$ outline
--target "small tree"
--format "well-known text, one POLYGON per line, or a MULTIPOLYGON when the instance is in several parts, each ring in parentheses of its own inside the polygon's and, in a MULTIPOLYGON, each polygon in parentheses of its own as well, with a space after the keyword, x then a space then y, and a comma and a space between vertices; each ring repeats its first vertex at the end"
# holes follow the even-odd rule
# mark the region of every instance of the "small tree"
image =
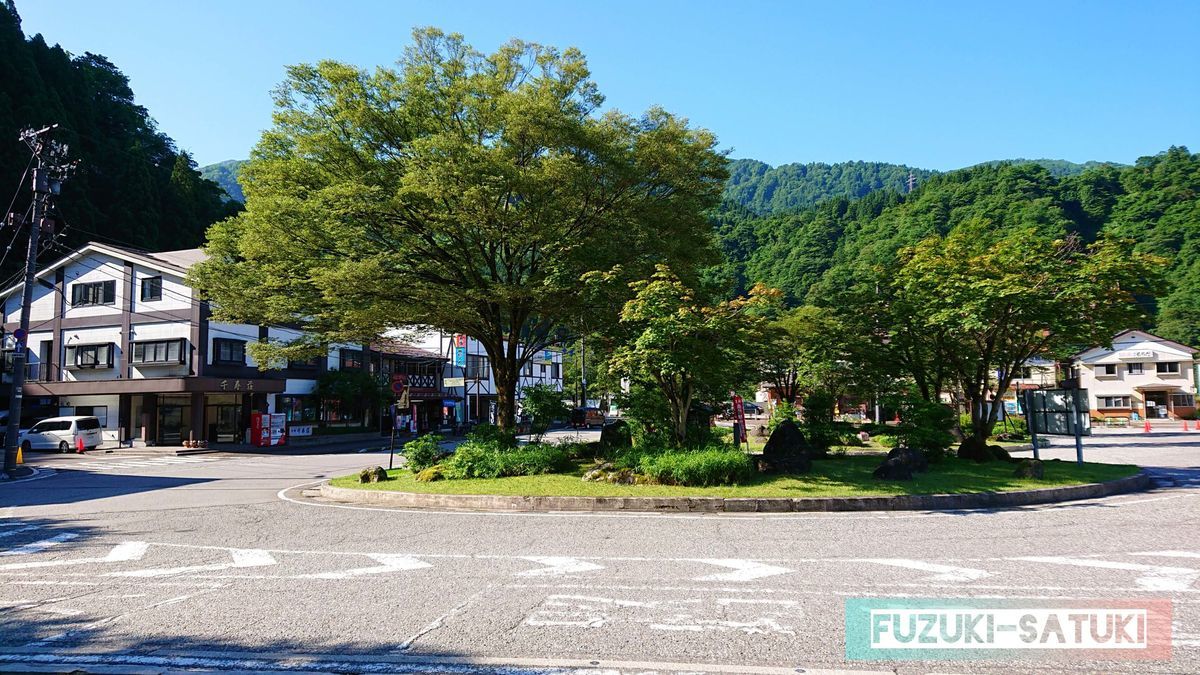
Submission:
POLYGON ((531 433, 535 436, 535 440, 539 442, 550 427, 554 420, 565 418, 570 412, 562 398, 562 393, 550 385, 538 384, 523 389, 524 398, 522 402, 523 412, 531 417, 531 433))
POLYGON ((636 297, 626 302, 620 320, 629 330, 630 340, 616 349, 612 361, 612 366, 627 377, 653 383, 669 404, 674 444, 686 443, 689 412, 694 401, 722 399, 726 391, 740 388, 755 379, 754 352, 761 343, 765 320, 757 313, 780 298, 779 292, 760 285, 752 289, 749 297, 712 304, 704 302, 666 266, 659 266, 652 278, 631 284, 636 297))

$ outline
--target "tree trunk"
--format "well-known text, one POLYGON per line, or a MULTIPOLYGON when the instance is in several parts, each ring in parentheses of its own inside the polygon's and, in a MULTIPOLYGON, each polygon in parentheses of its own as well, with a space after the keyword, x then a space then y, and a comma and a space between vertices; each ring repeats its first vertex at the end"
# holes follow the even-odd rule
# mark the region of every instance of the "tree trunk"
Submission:
POLYGON ((511 374, 516 371, 509 369, 495 368, 493 374, 495 380, 497 399, 497 426, 501 429, 507 431, 515 431, 516 389, 516 377, 511 374), (509 371, 502 375, 501 370, 509 371))
POLYGON ((682 446, 685 444, 686 438, 688 414, 690 405, 687 403, 681 403, 675 400, 672 404, 674 409, 674 432, 676 444, 682 446))

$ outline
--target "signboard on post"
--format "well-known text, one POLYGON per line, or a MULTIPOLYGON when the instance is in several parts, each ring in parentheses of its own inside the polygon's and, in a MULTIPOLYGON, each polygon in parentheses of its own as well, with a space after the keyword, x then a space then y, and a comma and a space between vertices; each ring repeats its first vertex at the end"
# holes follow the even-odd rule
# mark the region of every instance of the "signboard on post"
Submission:
POLYGON ((1082 436, 1091 434, 1091 422, 1088 404, 1088 389, 1060 389, 1032 390, 1025 392, 1025 401, 1026 421, 1031 437, 1035 459, 1039 458, 1037 434, 1050 435, 1073 436, 1075 440, 1077 459, 1078 464, 1083 462, 1082 443, 1082 436))
POLYGON ((732 391, 731 396, 735 422, 735 441, 738 445, 747 441, 747 430, 746 426, 744 402, 743 398, 732 391))
POLYGON ((448 377, 443 379, 443 387, 448 388, 465 387, 466 379, 463 377, 448 377))

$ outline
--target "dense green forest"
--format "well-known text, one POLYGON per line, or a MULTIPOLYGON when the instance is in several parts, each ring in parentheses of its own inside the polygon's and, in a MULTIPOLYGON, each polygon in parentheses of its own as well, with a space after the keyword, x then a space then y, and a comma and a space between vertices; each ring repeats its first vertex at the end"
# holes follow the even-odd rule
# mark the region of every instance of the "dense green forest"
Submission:
POLYGON ((1164 153, 1139 159, 1134 166, 1101 165, 1074 175, 1056 177, 1053 170, 1037 164, 998 162, 931 176, 910 194, 889 190, 875 191, 860 199, 834 198, 797 212, 760 216, 740 204, 727 202, 712 218, 727 262, 710 272, 710 281, 738 294, 760 281, 782 289, 792 304, 828 304, 836 301, 840 293, 895 266, 899 250, 934 234, 945 234, 960 224, 982 222, 995 229, 1029 224, 1060 227, 1090 242, 1105 236, 1133 239, 1139 250, 1158 254, 1170 260, 1170 289, 1149 306, 1155 330, 1166 337, 1194 345, 1200 344, 1200 156, 1175 146, 1164 153))
POLYGON ((859 198, 877 190, 904 191, 910 171, 918 183, 927 179, 936 172, 903 165, 859 161, 830 164, 820 163, 792 163, 776 167, 751 159, 731 160, 728 168, 730 175, 723 194, 725 200, 739 205, 754 213, 767 214, 804 209, 830 198, 859 198))
MULTIPOLYGON (((237 204, 224 204, 220 187, 202 178, 190 156, 158 129, 146 109, 136 103, 126 75, 103 56, 87 52, 74 56, 58 46, 50 46, 41 35, 25 38, 14 2, 8 0, 0 9, 0 185, 6 186, 5 199, 17 191, 14 211, 24 212, 29 204, 28 180, 19 184, 31 156, 27 147, 17 139, 21 129, 59 123, 53 138, 70 146, 70 159, 79 161, 78 169, 64 186, 57 215, 59 238, 41 254, 48 260, 60 255, 62 246, 74 246, 91 239, 108 239, 152 250, 172 249, 200 245, 208 226, 236 210, 237 204)), ((0 267, 4 280, 19 266, 24 244, 18 243, 0 267)))

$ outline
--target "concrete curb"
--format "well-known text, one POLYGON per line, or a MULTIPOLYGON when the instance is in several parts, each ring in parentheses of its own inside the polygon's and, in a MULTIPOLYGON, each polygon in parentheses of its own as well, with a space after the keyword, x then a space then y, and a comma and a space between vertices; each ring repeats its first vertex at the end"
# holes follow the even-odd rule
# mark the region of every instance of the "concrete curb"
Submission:
POLYGON ((10 478, 0 481, 0 486, 9 485, 36 480, 49 477, 50 475, 54 475, 56 471, 50 469, 33 467, 29 467, 31 471, 30 475, 17 478, 10 478))
POLYGON ((1143 471, 1133 476, 1106 482, 1014 492, 993 492, 961 494, 906 495, 874 497, 814 498, 634 497, 510 496, 428 494, 334 487, 327 482, 320 485, 320 496, 334 501, 397 507, 477 511, 594 511, 751 513, 918 510, 947 510, 1003 508, 1096 498, 1147 489, 1151 477, 1143 471))

